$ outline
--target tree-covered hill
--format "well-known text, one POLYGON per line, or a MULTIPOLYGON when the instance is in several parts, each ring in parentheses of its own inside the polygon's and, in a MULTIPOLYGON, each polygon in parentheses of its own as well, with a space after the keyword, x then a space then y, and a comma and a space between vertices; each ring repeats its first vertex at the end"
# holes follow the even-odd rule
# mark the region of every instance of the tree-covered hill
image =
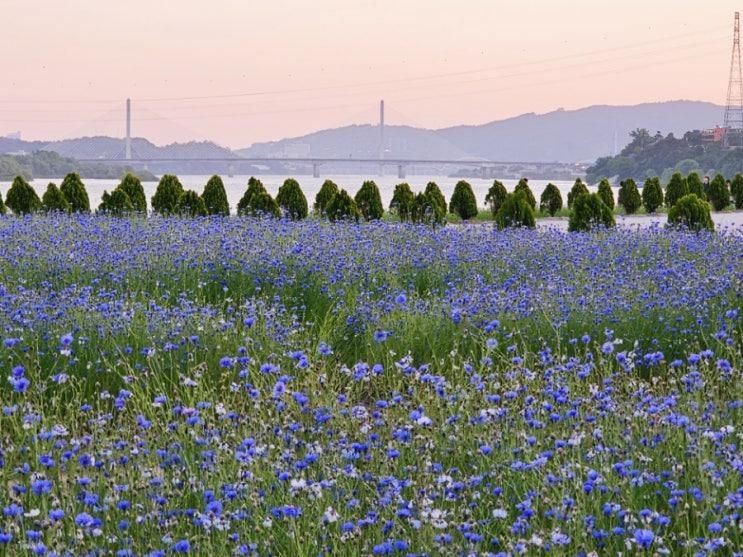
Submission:
MULTIPOLYGON (((117 179, 123 176, 127 171, 133 171, 130 167, 97 163, 82 163, 74 159, 63 157, 54 152, 44 151, 37 151, 32 154, 24 155, 0 155, 0 180, 10 180, 19 175, 29 180, 36 178, 58 178, 73 172, 79 173, 82 178, 95 179, 117 179)), ((157 178, 150 172, 137 169, 136 174, 144 181, 153 181, 157 178)))
POLYGON ((694 170, 702 175, 713 175, 719 172, 725 176, 732 176, 739 172, 743 172, 743 148, 724 148, 721 143, 705 142, 700 131, 686 132, 680 139, 671 134, 664 136, 659 134, 651 135, 647 129, 639 128, 630 133, 631 141, 616 157, 600 157, 587 172, 587 181, 594 183, 605 177, 616 177, 619 181, 629 177, 639 181, 651 176, 660 176, 662 182, 667 183, 673 172, 678 171, 685 175, 694 170))

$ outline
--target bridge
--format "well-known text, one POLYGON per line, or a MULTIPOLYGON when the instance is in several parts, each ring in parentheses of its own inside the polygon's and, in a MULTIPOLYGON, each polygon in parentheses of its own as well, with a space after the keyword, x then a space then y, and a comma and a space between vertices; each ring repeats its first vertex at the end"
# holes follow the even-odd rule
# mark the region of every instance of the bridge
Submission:
POLYGON ((466 159, 407 159, 403 158, 311 157, 176 157, 150 158, 123 158, 78 158, 79 162, 117 164, 142 164, 146 170, 150 164, 188 162, 226 163, 228 175, 234 174, 234 167, 236 163, 259 164, 272 164, 276 163, 312 165, 313 177, 320 177, 320 168, 324 165, 339 163, 344 164, 370 164, 378 166, 380 173, 385 166, 397 167, 397 174, 399 179, 406 178, 407 166, 428 165, 478 168, 481 178, 493 177, 495 170, 507 167, 517 166, 529 168, 539 174, 551 169, 570 169, 583 173, 589 165, 580 163, 541 162, 529 161, 505 161, 466 159))
POLYGON ((354 166, 373 165, 383 174, 385 167, 396 167, 398 178, 405 178, 409 167, 416 166, 438 167, 436 171, 469 168, 477 169, 474 173, 483 178, 498 177, 498 173, 513 168, 512 173, 531 173, 544 175, 551 172, 577 176, 584 174, 588 165, 579 163, 487 160, 475 157, 447 158, 406 158, 392 155, 387 148, 389 142, 385 134, 385 105, 383 99, 379 105, 379 139, 376 148, 371 149, 372 155, 326 156, 311 156, 307 153, 298 156, 280 152, 272 155, 245 156, 225 148, 216 147, 212 153, 195 153, 191 155, 182 152, 173 156, 159 156, 155 153, 150 153, 146 156, 137 152, 132 142, 132 99, 126 99, 125 112, 125 124, 126 134, 119 151, 97 152, 84 150, 64 154, 82 162, 133 165, 140 165, 147 170, 149 165, 187 163, 213 163, 224 164, 227 175, 234 175, 236 166, 248 164, 291 165, 305 165, 312 168, 313 177, 320 177, 320 167, 332 165, 354 166))

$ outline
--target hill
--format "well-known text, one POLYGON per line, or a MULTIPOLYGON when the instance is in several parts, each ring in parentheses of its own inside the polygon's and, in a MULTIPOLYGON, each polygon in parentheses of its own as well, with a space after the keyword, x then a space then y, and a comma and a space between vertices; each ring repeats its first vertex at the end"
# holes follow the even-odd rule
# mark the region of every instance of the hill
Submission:
MULTIPOLYGON (((116 138, 104 136, 93 136, 48 142, 38 141, 26 141, 10 138, 0 138, 0 152, 5 154, 23 152, 30 153, 41 150, 55 152, 64 157, 70 157, 82 159, 123 159, 125 148, 125 140, 121 138, 116 138)), ((175 143, 163 146, 158 146, 143 138, 132 138, 132 155, 136 158, 178 158, 231 157, 235 154, 229 149, 220 146, 215 143, 206 141, 199 142, 175 143)))
POLYGON ((55 152, 37 151, 32 154, 24 155, 0 155, 0 180, 8 181, 19 175, 29 180, 36 178, 59 178, 71 172, 77 172, 82 178, 99 179, 119 179, 128 171, 133 171, 144 181, 152 181, 157 179, 152 173, 146 170, 139 169, 135 171, 129 166, 114 165, 97 163, 82 163, 72 158, 62 157, 55 152))
MULTIPOLYGON (((558 110, 543 114, 528 114, 480 125, 462 126, 431 130, 400 126, 385 126, 385 154, 390 157, 411 158, 483 159, 508 161, 589 162, 614 153, 615 144, 624 145, 631 131, 637 128, 648 128, 654 132, 682 134, 688 130, 708 128, 720 123, 724 111, 723 107, 711 103, 694 101, 671 101, 630 106, 593 106, 576 110, 558 110)), ((308 156, 332 156, 336 157, 377 156, 379 147, 379 127, 370 125, 355 125, 316 132, 303 136, 265 143, 258 143, 236 152, 249 156, 287 156, 301 151, 308 156)))
MULTIPOLYGON (((435 130, 393 125, 385 126, 384 154, 389 158, 472 160, 482 159, 506 161, 591 162, 615 152, 615 146, 625 144, 631 131, 637 128, 647 128, 653 133, 682 135, 688 130, 710 128, 722 121, 723 107, 710 103, 694 101, 669 101, 628 106, 593 106, 575 110, 558 110, 542 114, 527 114, 479 125, 458 126, 435 130)), ((350 125, 272 142, 262 142, 234 151, 210 142, 190 142, 158 146, 143 138, 132 139, 133 155, 143 158, 191 158, 245 156, 278 157, 318 157, 357 158, 378 156, 380 147, 380 129, 374 125, 350 125)), ((86 137, 52 142, 28 141, 0 137, 0 153, 46 150, 54 151, 65 157, 88 158, 123 158, 124 139, 107 137, 86 137)), ((220 166, 210 170, 205 164, 177 163, 186 171, 219 171, 220 166)))
POLYGON ((594 183, 605 177, 621 180, 629 177, 639 181, 651 176, 660 176, 663 183, 668 183, 673 172, 678 171, 685 175, 693 171, 712 176, 718 172, 729 178, 743 170, 743 148, 725 148, 719 143, 705 141, 699 131, 686 132, 680 139, 671 134, 664 137, 657 133, 654 137, 647 129, 637 129, 631 133, 632 140, 617 156, 599 158, 594 165, 587 170, 587 181, 594 183))

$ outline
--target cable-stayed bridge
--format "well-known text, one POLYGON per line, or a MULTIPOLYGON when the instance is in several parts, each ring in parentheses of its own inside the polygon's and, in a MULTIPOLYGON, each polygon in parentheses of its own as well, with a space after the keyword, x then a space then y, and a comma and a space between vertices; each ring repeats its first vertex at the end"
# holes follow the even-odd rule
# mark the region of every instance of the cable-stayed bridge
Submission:
MULTIPOLYGON (((223 163, 226 174, 233 175, 236 169, 249 165, 275 165, 311 168, 313 176, 319 177, 323 167, 350 169, 377 169, 380 175, 387 170, 395 169, 399 178, 405 178, 409 170, 418 167, 427 169, 448 170, 472 169, 472 174, 485 178, 495 177, 508 169, 518 168, 536 174, 545 175, 551 172, 582 174, 588 165, 554 162, 491 160, 473 157, 450 158, 446 157, 402 157, 393 155, 388 152, 385 134, 385 111, 384 100, 379 103, 379 139, 373 155, 351 155, 344 157, 331 155, 319 156, 288 156, 284 153, 273 155, 245 155, 210 143, 180 144, 178 152, 165 155, 153 153, 139 153, 131 138, 132 120, 131 100, 127 99, 125 114, 126 137, 122 140, 106 138, 109 143, 104 154, 91 149, 85 142, 74 142, 65 149, 64 155, 85 162, 134 165, 148 169, 152 165, 173 165, 179 163, 223 163)), ((55 147, 50 144, 49 151, 55 147)))

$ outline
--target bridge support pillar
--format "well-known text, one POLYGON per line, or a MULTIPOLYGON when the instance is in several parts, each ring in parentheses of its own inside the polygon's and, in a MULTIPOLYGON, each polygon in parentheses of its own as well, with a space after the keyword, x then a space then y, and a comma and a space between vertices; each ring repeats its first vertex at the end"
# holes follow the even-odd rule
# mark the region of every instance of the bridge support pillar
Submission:
POLYGON ((406 176, 406 168, 404 164, 399 164, 397 165, 398 171, 398 178, 403 180, 406 176))
POLYGON ((234 164, 230 163, 227 170, 228 177, 233 177, 235 173, 235 168, 234 164))
POLYGON ((317 163, 313 163, 313 177, 315 178, 319 178, 320 176, 320 165, 317 163))
POLYGON ((488 168, 486 167, 481 167, 480 171, 482 180, 483 179, 487 179, 488 177, 488 168))

